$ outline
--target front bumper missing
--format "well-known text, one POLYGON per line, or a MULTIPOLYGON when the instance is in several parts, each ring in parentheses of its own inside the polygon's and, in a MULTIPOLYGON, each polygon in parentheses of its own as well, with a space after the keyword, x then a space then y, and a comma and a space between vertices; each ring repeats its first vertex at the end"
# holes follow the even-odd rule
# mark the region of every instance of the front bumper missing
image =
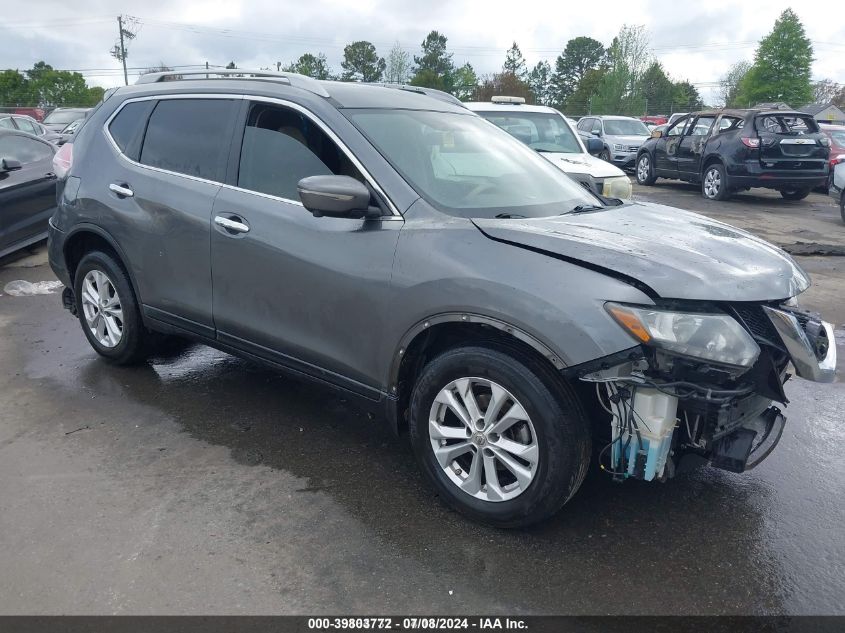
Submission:
POLYGON ((758 465, 775 449, 781 438, 786 423, 786 419, 777 407, 770 407, 751 423, 735 430, 730 434, 718 440, 713 447, 711 461, 711 466, 732 472, 740 473, 754 468, 758 465))
POLYGON ((816 341, 811 341, 801 324, 793 313, 783 310, 765 306, 763 308, 780 336, 796 370, 797 375, 808 380, 819 382, 831 382, 835 380, 837 361, 837 352, 833 329, 830 323, 822 321, 820 331, 816 341))

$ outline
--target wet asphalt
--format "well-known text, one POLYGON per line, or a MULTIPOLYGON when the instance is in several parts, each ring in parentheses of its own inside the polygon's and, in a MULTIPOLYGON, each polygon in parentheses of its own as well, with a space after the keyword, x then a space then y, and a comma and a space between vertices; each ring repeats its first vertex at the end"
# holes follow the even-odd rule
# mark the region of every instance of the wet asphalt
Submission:
MULTIPOLYGON (((52 281, 42 250, 33 258, 0 266, 0 570, 0 613, 105 614, 294 613, 845 614, 845 382, 822 386, 793 378, 787 385, 789 422, 779 447, 760 467, 741 476, 705 467, 664 484, 633 482, 617 485, 593 468, 575 498, 554 519, 525 531, 501 531, 478 526, 447 510, 424 485, 405 442, 334 394, 202 346, 189 346, 135 368, 115 368, 98 359, 56 294, 22 297, 1 292, 9 280, 52 281)), ((845 337, 839 336, 840 359, 845 355, 845 337)))

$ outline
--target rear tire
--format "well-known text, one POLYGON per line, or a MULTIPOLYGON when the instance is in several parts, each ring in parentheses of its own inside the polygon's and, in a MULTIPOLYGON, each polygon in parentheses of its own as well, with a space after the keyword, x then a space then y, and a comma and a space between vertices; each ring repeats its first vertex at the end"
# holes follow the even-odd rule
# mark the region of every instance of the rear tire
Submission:
POLYGON ((725 200, 730 196, 731 192, 728 185, 727 176, 723 166, 719 163, 712 163, 705 168, 702 180, 702 193, 705 198, 710 200, 719 201, 725 200))
POLYGON ((654 167, 650 156, 646 151, 637 158, 636 173, 636 178, 639 185, 654 185, 656 178, 654 171, 654 167))
POLYGON ((810 193, 810 189, 788 189, 786 190, 780 190, 782 197, 787 200, 796 201, 801 200, 807 197, 810 193))
POLYGON ((522 527, 545 519, 559 510, 577 490, 585 476, 590 459, 590 440, 589 427, 576 395, 549 370, 533 359, 517 351, 495 347, 472 346, 449 350, 436 357, 425 366, 414 386, 410 404, 409 435, 417 460, 427 480, 450 507, 477 521, 501 528, 522 527))
POLYGON ((146 357, 148 345, 152 338, 143 325, 137 302, 127 274, 109 253, 94 250, 83 257, 76 269, 74 283, 74 290, 77 312, 84 334, 95 351, 104 358, 116 364, 125 365, 137 363, 146 357))

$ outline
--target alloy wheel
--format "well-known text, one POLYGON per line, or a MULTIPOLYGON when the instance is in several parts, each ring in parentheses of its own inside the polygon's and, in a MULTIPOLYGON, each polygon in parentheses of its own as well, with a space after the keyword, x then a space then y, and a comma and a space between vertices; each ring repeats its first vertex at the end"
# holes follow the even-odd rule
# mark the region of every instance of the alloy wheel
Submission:
POLYGON ((500 385, 488 379, 475 377, 466 377, 452 381, 439 392, 431 407, 429 417, 429 437, 433 453, 438 463, 451 482, 470 496, 486 501, 499 502, 515 498, 524 492, 534 479, 539 463, 539 448, 534 427, 525 409, 515 397, 500 385))
POLYGON ((713 168, 708 170, 705 176, 704 183, 704 195, 709 198, 714 198, 718 196, 722 185, 720 172, 717 169, 713 168))
POLYGON ((643 155, 639 160, 637 170, 637 174, 638 180, 642 183, 648 180, 650 173, 650 161, 647 155, 643 155))
POLYGON ((123 336, 123 329, 124 325, 122 308, 119 296, 113 283, 104 272, 95 269, 88 272, 83 279, 81 300, 85 321, 90 331, 99 344, 107 348, 113 348, 119 344, 123 336))

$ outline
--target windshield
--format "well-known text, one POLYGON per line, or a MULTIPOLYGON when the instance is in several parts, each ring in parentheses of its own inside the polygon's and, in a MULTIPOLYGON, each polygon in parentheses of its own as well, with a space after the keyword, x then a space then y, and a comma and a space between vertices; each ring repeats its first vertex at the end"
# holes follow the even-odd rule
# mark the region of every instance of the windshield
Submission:
POLYGON ((493 123, 530 147, 538 151, 568 153, 584 153, 582 149, 570 127, 561 116, 553 113, 535 112, 478 112, 479 115, 493 123))
POLYGON ((343 111, 393 166, 423 198, 444 212, 467 217, 541 217, 566 213, 578 207, 600 206, 598 199, 532 150, 481 118, 468 114, 405 110, 357 110, 343 111))
POLYGON ((604 130, 605 134, 615 136, 631 135, 648 136, 650 133, 645 124, 638 120, 632 119, 608 119, 604 121, 604 130))
POLYGON ((54 111, 48 115, 44 120, 44 123, 55 124, 68 124, 83 116, 83 112, 76 110, 70 111, 54 111))

